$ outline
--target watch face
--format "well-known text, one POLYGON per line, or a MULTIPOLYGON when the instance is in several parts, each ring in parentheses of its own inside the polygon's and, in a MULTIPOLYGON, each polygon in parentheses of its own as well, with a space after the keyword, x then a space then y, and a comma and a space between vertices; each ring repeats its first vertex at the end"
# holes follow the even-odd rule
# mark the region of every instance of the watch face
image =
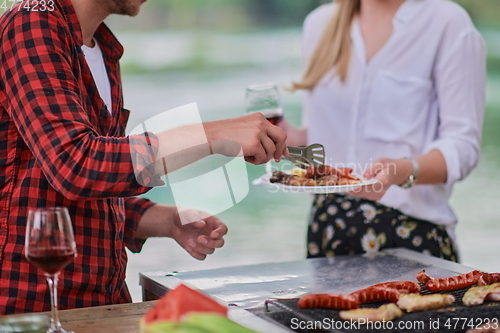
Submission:
POLYGON ((416 182, 416 178, 412 175, 410 175, 408 179, 402 184, 399 186, 406 189, 406 188, 410 188, 414 186, 416 182))

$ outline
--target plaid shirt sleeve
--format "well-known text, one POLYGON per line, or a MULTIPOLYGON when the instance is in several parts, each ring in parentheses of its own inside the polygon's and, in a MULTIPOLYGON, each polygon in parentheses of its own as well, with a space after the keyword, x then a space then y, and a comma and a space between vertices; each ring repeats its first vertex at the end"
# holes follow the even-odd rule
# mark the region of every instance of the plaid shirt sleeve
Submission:
POLYGON ((144 193, 154 186, 163 184, 158 175, 153 173, 158 143, 155 135, 150 133, 125 137, 108 137, 100 134, 90 121, 81 96, 85 96, 84 89, 74 75, 72 61, 68 56, 68 49, 72 47, 69 30, 62 28, 60 22, 61 18, 50 12, 21 12, 11 18, 11 22, 3 28, 1 36, 0 53, 2 64, 0 71, 0 100, 15 123, 25 142, 35 157, 48 181, 56 190, 71 200, 94 198, 128 197, 144 193))
POLYGON ((140 221, 145 212, 151 207, 155 204, 151 201, 147 199, 139 198, 125 198, 125 223, 124 242, 128 249, 134 253, 140 252, 146 240, 138 239, 135 238, 135 234, 140 221))

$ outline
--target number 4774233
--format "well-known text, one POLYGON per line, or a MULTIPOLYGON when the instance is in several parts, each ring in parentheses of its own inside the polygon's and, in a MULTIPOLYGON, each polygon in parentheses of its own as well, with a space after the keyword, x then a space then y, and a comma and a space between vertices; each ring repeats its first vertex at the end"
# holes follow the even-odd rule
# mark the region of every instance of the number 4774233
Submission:
POLYGON ((1 4, 0 5, 0 10, 2 13, 8 10, 12 10, 13 6, 18 3, 22 2, 22 0, 0 0, 1 4))
POLYGON ((0 13, 4 13, 8 10, 12 11, 13 10, 19 11, 23 10, 32 11, 54 11, 54 0, 0 0, 0 13), (16 4, 20 4, 18 6, 14 7, 16 4))

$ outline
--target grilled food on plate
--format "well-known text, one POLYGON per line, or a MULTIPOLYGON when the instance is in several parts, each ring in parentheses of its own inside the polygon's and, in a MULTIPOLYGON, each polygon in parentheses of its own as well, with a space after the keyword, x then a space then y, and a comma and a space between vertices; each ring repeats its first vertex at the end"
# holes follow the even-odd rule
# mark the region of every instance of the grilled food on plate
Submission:
POLYGON ((291 175, 282 171, 274 171, 270 180, 271 183, 279 183, 291 186, 331 186, 346 185, 361 184, 363 181, 353 174, 353 169, 349 168, 335 168, 325 165, 315 166, 311 165, 306 170, 297 168, 292 169, 291 175))

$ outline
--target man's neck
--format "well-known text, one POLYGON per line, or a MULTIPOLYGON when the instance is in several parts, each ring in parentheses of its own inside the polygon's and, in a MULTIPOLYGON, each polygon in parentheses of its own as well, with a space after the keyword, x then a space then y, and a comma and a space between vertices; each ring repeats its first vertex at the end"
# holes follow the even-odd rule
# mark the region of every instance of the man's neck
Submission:
POLYGON ((99 26, 110 13, 106 9, 102 4, 101 0, 94 1, 86 0, 71 0, 79 21, 82 32, 83 40, 85 46, 94 47, 94 42, 93 38, 96 31, 99 26))

